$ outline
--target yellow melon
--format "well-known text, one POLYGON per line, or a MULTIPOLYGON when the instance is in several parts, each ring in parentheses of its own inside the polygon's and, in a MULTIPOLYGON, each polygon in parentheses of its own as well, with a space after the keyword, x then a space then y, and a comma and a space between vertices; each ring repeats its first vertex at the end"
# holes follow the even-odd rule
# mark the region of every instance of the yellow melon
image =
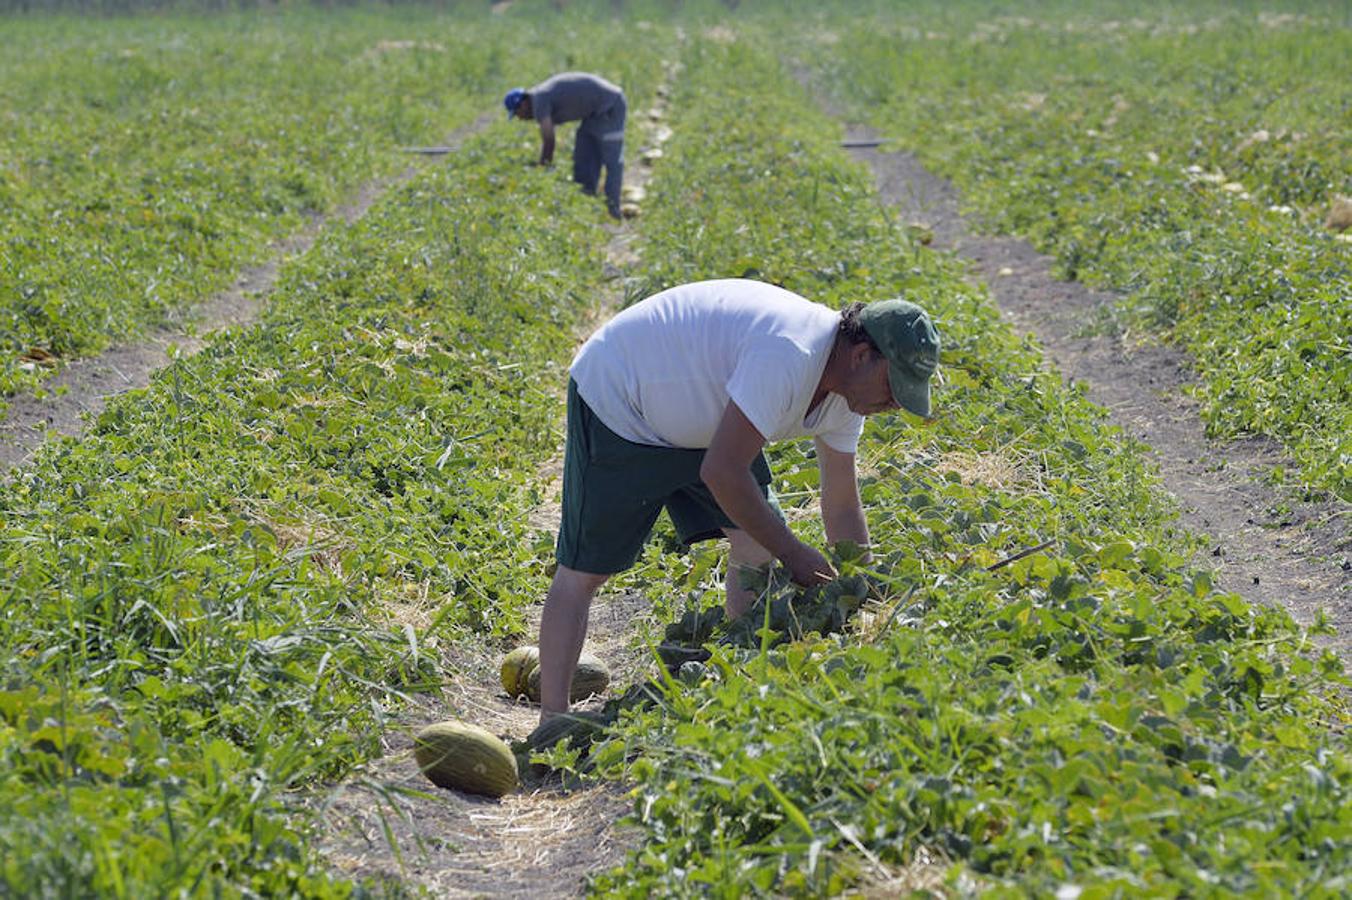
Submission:
POLYGON ((500 669, 500 680, 508 695, 514 698, 527 695, 528 679, 532 671, 539 667, 539 652, 536 646, 523 646, 510 651, 502 662, 500 669))

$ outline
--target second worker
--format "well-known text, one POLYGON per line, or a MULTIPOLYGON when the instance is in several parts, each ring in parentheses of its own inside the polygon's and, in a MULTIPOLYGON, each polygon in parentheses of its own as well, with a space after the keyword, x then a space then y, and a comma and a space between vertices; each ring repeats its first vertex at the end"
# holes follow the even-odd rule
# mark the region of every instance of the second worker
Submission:
POLYGON ((509 115, 524 120, 534 119, 538 124, 541 136, 540 165, 551 166, 555 147, 555 124, 579 121, 573 155, 573 179, 589 194, 596 193, 602 165, 606 168, 605 194, 608 211, 612 217, 619 218, 623 165, 623 143, 627 101, 621 88, 597 75, 580 72, 565 72, 553 76, 529 89, 516 88, 508 92, 503 101, 509 115))

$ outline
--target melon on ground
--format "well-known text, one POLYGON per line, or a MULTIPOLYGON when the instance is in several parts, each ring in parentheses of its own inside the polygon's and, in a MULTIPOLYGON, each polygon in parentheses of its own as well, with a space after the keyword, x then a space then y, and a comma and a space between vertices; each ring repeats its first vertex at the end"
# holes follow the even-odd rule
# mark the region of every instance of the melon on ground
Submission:
POLYGON ((437 786, 493 797, 501 797, 515 788, 519 782, 516 758, 506 743, 485 729, 462 722, 451 720, 426 726, 415 735, 414 755, 421 771, 437 786))
POLYGON ((513 698, 526 695, 529 675, 539 664, 539 652, 536 646, 521 646, 511 651, 503 660, 500 667, 500 680, 505 691, 513 698))
MULTIPOLYGON (((610 681, 610 672, 607 666, 597 657, 589 653, 582 653, 574 671, 569 691, 569 703, 576 702, 592 695, 604 692, 610 681)), ((541 683, 540 671, 538 666, 528 674, 526 696, 533 702, 540 703, 541 683)))

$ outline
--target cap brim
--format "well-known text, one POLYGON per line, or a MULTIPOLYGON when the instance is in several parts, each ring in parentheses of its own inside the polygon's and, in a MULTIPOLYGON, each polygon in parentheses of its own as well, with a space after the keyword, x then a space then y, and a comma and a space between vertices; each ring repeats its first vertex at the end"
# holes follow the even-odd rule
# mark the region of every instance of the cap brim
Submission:
POLYGON ((895 401, 905 410, 921 417, 929 417, 931 409, 930 396, 930 382, 928 378, 920 379, 898 366, 889 366, 889 385, 895 401))

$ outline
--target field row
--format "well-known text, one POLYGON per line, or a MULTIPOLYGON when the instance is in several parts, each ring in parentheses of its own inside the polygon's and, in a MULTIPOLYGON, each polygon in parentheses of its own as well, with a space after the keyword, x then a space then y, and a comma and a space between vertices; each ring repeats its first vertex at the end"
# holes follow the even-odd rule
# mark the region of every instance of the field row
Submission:
MULTIPOLYGON (((408 690, 432 690, 444 679, 437 642, 471 631, 497 635, 520 628, 523 608, 543 594, 543 570, 527 521, 537 467, 557 451, 556 402, 575 327, 599 294, 604 213, 557 174, 529 166, 536 136, 504 125, 468 142, 455 158, 388 197, 355 227, 334 230, 284 272, 263 321, 246 332, 221 334, 198 356, 170 365, 146 390, 115 401, 82 441, 49 445, 0 492, 0 643, 6 663, 0 702, 0 893, 143 896, 180 892, 345 895, 308 847, 307 820, 291 799, 297 790, 318 791, 381 750, 380 733, 408 690)), ((624 72, 633 97, 641 103, 662 74, 656 47, 624 72)))
POLYGON ((1332 8, 1282 16, 1252 10, 1198 11, 1182 22, 1132 20, 1109 28, 1085 13, 1066 22, 1050 17, 988 19, 982 4, 949 4, 942 27, 918 14, 823 22, 819 29, 801 31, 800 51, 857 117, 865 118, 955 183, 992 231, 1024 235, 1057 259, 1062 276, 1116 288, 1125 295, 1113 325, 1130 343, 1175 340, 1187 348, 1200 378, 1197 391, 1211 435, 1263 434, 1285 444, 1297 470, 1274 473, 1295 485, 1352 500, 1352 229, 1352 146, 1346 139, 1348 22, 1332 8))
MULTIPOLYGON (((1172 533, 1138 452, 1103 422, 1102 414, 1040 369, 1035 352, 1017 342, 952 260, 925 251, 877 206, 867 174, 845 162, 837 134, 775 60, 774 45, 744 36, 735 42, 698 41, 690 55, 665 163, 651 186, 644 248, 654 286, 715 274, 755 274, 832 303, 905 293, 930 307, 945 338, 945 387, 937 394, 938 421, 924 428, 903 416, 871 418, 861 449, 864 497, 888 600, 856 633, 763 653, 718 652, 713 675, 695 687, 673 684, 665 706, 633 716, 593 757, 611 775, 639 781, 636 809, 648 839, 627 866, 596 881, 602 893, 743 896, 754 893, 833 894, 852 884, 891 890, 916 882, 966 890, 1003 888, 1045 896, 1075 883, 1089 896, 1126 892, 1335 893, 1348 864, 1350 764, 1340 738, 1322 729, 1321 686, 1341 667, 1331 656, 1315 663, 1297 654, 1305 638, 1287 616, 1211 590, 1208 575, 1190 566, 1188 539, 1172 533), (989 574, 983 567, 1049 539, 1054 548, 989 574)), ((721 600, 709 549, 682 560, 656 542, 630 580, 675 620, 687 607, 721 600)), ((790 517, 804 533, 822 536, 809 510, 816 482, 809 448, 786 445, 772 457, 790 517)))

